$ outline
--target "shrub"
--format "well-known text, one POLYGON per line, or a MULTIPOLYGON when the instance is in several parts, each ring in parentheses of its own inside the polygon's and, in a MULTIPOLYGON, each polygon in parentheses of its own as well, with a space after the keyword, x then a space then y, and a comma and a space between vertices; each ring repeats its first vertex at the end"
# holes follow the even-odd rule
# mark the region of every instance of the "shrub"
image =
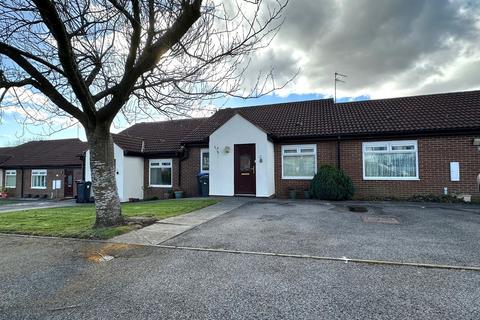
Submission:
POLYGON ((313 198, 325 200, 346 200, 351 199, 354 193, 354 187, 351 178, 342 171, 330 165, 324 165, 320 167, 318 172, 312 180, 311 185, 310 192, 313 198))
POLYGON ((407 199, 408 201, 417 202, 431 202, 450 203, 464 203, 463 199, 457 197, 453 195, 439 195, 430 194, 426 195, 415 195, 407 199))
POLYGON ((475 204, 480 204, 480 196, 472 196, 472 200, 471 202, 475 204))

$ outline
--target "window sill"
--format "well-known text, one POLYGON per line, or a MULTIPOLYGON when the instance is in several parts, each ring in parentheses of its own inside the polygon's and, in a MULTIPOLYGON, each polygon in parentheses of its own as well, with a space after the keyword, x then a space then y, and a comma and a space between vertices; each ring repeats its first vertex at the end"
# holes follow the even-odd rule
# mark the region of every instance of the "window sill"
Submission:
POLYGON ((5 186, 6 189, 16 189, 16 186, 5 186))
POLYGON ((48 189, 45 187, 31 187, 31 189, 44 190, 48 189))
POLYGON ((282 177, 282 180, 311 180, 315 177, 311 176, 313 177, 282 177))
POLYGON ((420 181, 420 178, 368 178, 364 177, 363 180, 366 181, 420 181))
POLYGON ((172 188, 172 185, 149 185, 149 187, 154 188, 172 188))

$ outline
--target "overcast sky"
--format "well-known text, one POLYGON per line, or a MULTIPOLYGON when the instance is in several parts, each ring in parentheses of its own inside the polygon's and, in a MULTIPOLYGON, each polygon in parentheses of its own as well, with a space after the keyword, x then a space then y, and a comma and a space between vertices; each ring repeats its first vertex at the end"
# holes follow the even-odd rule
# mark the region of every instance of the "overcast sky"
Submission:
MULTIPOLYGON (((228 106, 237 106, 328 97, 333 96, 333 74, 338 72, 348 75, 345 83, 339 84, 337 96, 343 100, 367 99, 468 90, 480 88, 480 1, 473 0, 291 0, 286 13, 286 20, 274 42, 254 61, 259 68, 274 65, 277 80, 284 81, 300 70, 298 76, 285 89, 278 91, 275 95, 247 101, 233 100, 228 102, 228 106)), ((35 133, 35 128, 31 128, 32 133, 23 134, 20 126, 15 123, 14 114, 4 114, 3 122, 0 126, 0 146, 16 140, 19 136, 28 139, 35 133)), ((77 129, 72 129, 53 136, 56 137, 77 137, 77 129)))
POLYGON ((347 82, 339 87, 338 95, 353 97, 367 95, 376 98, 473 89, 479 88, 480 62, 480 1, 412 0, 361 0, 349 1, 327 0, 295 0, 290 3, 287 14, 287 19, 271 50, 269 60, 273 59, 278 70, 287 74, 300 67, 301 73, 298 80, 283 93, 309 93, 332 94, 333 76, 335 71, 348 75, 347 82))

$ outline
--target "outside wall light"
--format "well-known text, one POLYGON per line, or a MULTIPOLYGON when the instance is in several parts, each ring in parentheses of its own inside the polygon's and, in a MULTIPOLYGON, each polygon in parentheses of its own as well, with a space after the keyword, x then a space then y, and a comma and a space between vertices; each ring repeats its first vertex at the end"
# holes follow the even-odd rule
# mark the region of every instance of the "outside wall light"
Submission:
POLYGON ((230 146, 225 146, 224 149, 224 153, 226 154, 230 153, 230 146))

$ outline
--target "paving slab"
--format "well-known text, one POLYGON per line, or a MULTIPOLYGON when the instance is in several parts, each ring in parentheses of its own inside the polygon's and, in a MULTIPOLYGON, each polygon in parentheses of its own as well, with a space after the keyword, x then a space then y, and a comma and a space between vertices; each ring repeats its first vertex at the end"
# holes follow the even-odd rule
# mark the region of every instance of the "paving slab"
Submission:
POLYGON ((195 227, 219 216, 238 208, 247 202, 248 200, 240 198, 234 198, 230 199, 224 199, 220 202, 214 205, 192 212, 182 215, 161 220, 147 227, 124 234, 110 239, 111 242, 144 245, 150 245, 159 244, 166 241, 195 227))

